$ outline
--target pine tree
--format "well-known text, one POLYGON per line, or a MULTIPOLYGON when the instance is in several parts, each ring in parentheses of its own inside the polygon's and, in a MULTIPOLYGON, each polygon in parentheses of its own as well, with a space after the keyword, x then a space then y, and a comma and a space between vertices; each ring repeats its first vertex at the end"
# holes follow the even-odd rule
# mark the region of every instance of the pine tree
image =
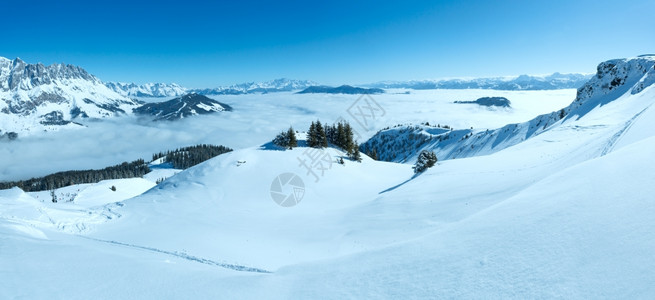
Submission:
POLYGON ((431 151, 423 150, 418 154, 417 161, 414 167, 414 173, 420 173, 433 166, 434 166, 437 161, 437 158, 435 153, 431 151))
POLYGON ((316 139, 316 125, 312 120, 312 122, 307 133, 307 146, 310 147, 315 147, 317 146, 316 139))
POLYGON ((354 136, 352 128, 349 123, 345 123, 343 127, 344 127, 344 134, 341 147, 347 151, 353 151, 353 149, 357 149, 357 146, 354 140, 354 136))
POLYGON ((354 145, 350 150, 348 153, 348 154, 351 159, 351 160, 360 162, 362 161, 361 154, 359 151, 357 143, 354 143, 354 145))
POLYGON ((317 121, 315 127, 315 143, 314 147, 320 148, 329 146, 328 145, 327 139, 326 137, 326 133, 320 121, 317 121))
POLYGON ((329 146, 327 138, 327 134, 326 131, 322 131, 318 133, 320 133, 321 143, 321 147, 326 148, 329 146))
POLYGON ((288 141, 288 145, 289 149, 293 149, 293 147, 297 147, 297 139, 295 133, 295 132, 292 127, 290 127, 287 132, 288 141))

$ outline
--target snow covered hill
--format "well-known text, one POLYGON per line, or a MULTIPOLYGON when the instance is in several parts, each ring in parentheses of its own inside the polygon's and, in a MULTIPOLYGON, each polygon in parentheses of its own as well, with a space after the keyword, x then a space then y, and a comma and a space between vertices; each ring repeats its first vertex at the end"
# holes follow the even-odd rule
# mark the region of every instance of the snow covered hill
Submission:
MULTIPOLYGON (((471 129, 451 130, 422 125, 402 126, 381 131, 361 146, 362 151, 369 153, 375 151, 381 160, 399 162, 414 162, 417 154, 422 150, 430 150, 435 152, 440 160, 485 155, 493 153, 514 145, 549 130, 554 130, 561 126, 574 126, 572 121, 581 118, 595 108, 616 101, 638 94, 655 82, 655 56, 643 56, 635 58, 611 60, 600 64, 596 75, 578 89, 576 99, 567 107, 561 110, 539 116, 527 122, 507 125, 501 128, 490 130, 475 130, 471 129)), ((609 115, 608 119, 615 119, 609 115)), ((622 123, 630 120, 621 120, 622 123)))
POLYGON ((60 64, 55 64, 48 66, 41 64, 28 64, 18 58, 11 60, 0 57, 0 135, 4 132, 15 132, 19 134, 47 130, 55 130, 63 126, 73 127, 78 126, 70 122, 78 118, 101 118, 119 115, 130 111, 139 104, 109 89, 98 79, 81 68, 76 66, 60 64))
POLYGON ((207 114, 215 112, 230 111, 233 109, 228 105, 206 97, 206 96, 191 93, 168 101, 156 103, 149 103, 134 109, 134 113, 140 115, 148 115, 153 116, 155 121, 164 120, 172 121, 200 114, 207 114))
POLYGON ((374 83, 366 86, 381 88, 399 88, 422 89, 484 89, 507 90, 539 90, 562 89, 577 88, 590 78, 590 75, 580 74, 568 74, 555 73, 545 76, 521 75, 517 77, 482 78, 466 79, 423 80, 405 81, 389 81, 374 83))
POLYGON ((132 98, 147 97, 178 97, 187 94, 187 89, 175 83, 149 83, 137 85, 133 83, 111 82, 106 82, 105 85, 110 89, 123 96, 132 98))
MULTIPOLYGON (((335 162, 343 153, 335 149, 317 150, 301 147, 285 151, 257 147, 233 151, 187 169, 137 197, 114 203, 105 196, 88 206, 51 205, 15 189, 0 192, 0 274, 4 274, 0 298, 40 298, 57 297, 290 299, 343 298, 577 298, 651 298, 655 293, 655 210, 652 150, 655 146, 655 89, 651 77, 655 56, 603 62, 597 75, 582 88, 561 119, 558 112, 492 131, 505 136, 479 143, 485 155, 441 161, 420 175, 414 175, 409 165, 372 160, 366 156, 360 164, 346 159, 345 166, 335 162), (303 196, 295 207, 278 206, 271 193, 279 174, 292 173, 304 183, 304 189, 286 187, 285 192, 303 196), (323 169, 305 167, 315 159, 321 159, 323 169)), ((428 135, 456 134, 447 128, 421 127, 428 135)), ((112 192, 105 185, 97 195, 112 192)), ((475 139, 482 131, 464 140, 475 139)))

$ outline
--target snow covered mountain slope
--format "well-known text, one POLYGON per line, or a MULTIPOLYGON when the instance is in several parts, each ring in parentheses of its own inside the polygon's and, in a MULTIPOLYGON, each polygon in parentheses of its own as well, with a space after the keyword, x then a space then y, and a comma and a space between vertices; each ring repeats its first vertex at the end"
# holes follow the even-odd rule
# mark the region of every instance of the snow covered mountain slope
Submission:
POLYGON ((368 86, 380 88, 399 88, 422 89, 484 89, 507 90, 542 90, 578 88, 592 76, 583 74, 568 74, 555 73, 545 76, 541 76, 521 75, 517 77, 509 77, 487 78, 462 79, 428 80, 406 81, 389 81, 370 84, 368 86))
MULTIPOLYGON (((334 164, 318 181, 297 164, 306 148, 284 151, 245 149, 225 154, 178 174, 143 195, 109 207, 120 216, 84 231, 81 237, 0 217, 0 258, 11 258, 2 296, 45 297, 56 291, 61 296, 94 295, 161 297, 315 298, 418 297, 457 298, 486 297, 643 298, 655 294, 649 282, 655 279, 655 237, 653 233, 655 205, 649 195, 655 192, 655 183, 649 173, 655 163, 650 157, 655 146, 655 135, 637 136, 633 130, 655 126, 648 103, 654 101, 652 86, 642 92, 614 101, 571 122, 491 155, 445 161, 414 178, 408 165, 374 161, 365 157, 363 163, 346 162, 345 166, 334 164), (295 172, 305 181, 305 196, 297 206, 284 209, 271 200, 269 190, 272 179, 282 172, 295 172), (627 119, 643 111, 623 133, 625 144, 598 156, 615 138, 617 120, 627 119), (24 277, 44 283, 40 289, 29 289, 24 277), (70 278, 63 282, 49 283, 53 275, 70 278), (96 282, 113 282, 108 286, 98 286, 96 282)), ((329 150, 333 158, 342 153, 329 150)))
POLYGON ((123 96, 132 98, 145 97, 176 97, 188 94, 187 89, 175 83, 165 84, 167 83, 149 83, 137 85, 133 83, 111 82, 106 82, 105 85, 110 89, 123 96))
MULTIPOLYGON (((423 149, 434 151, 439 159, 451 159, 490 154, 514 145, 546 131, 555 129, 560 126, 576 126, 572 121, 584 117, 595 109, 616 101, 641 101, 638 105, 626 107, 639 107, 641 111, 652 104, 652 95, 640 96, 644 90, 653 84, 655 56, 644 56, 630 59, 620 59, 607 61, 599 64, 597 74, 581 87, 578 90, 576 99, 567 107, 562 110, 539 116, 527 122, 509 125, 493 130, 450 130, 422 125, 402 126, 381 131, 361 146, 362 151, 369 153, 376 152, 379 159, 387 161, 404 162, 413 162, 417 154, 423 149), (634 100, 637 98, 645 100, 634 100)), ((616 121, 612 125, 619 129, 640 111, 635 112, 625 119, 620 119, 614 116, 615 112, 608 109, 601 112, 602 118, 616 121)), ((625 105, 618 105, 619 109, 625 105)))
POLYGON ((72 65, 56 64, 45 66, 41 64, 28 64, 18 58, 11 60, 0 57, 0 130, 4 132, 16 132, 20 134, 25 133, 44 130, 54 130, 63 125, 74 126, 70 121, 79 118, 101 118, 127 113, 139 103, 120 95, 109 89, 98 79, 81 68, 72 65))
POLYGON ((197 89, 190 91, 204 95, 236 95, 254 93, 263 93, 274 92, 293 91, 302 90, 308 87, 318 85, 317 83, 309 80, 298 80, 283 78, 257 83, 253 82, 237 84, 229 86, 215 88, 201 89, 197 89))
MULTIPOLYGON (((315 177, 298 163, 316 153, 301 147, 285 152, 252 147, 224 154, 175 175, 138 197, 87 209, 90 221, 110 209, 112 220, 90 223, 83 212, 66 218, 67 207, 48 206, 67 228, 76 228, 74 224, 92 224, 76 234, 35 220, 43 215, 18 189, 0 193, 0 275, 3 279, 0 298, 94 297, 287 299, 292 298, 520 298, 651 298, 655 293, 655 217, 655 180, 651 174, 655 164, 652 155, 655 146, 654 119, 655 88, 651 84, 633 94, 631 89, 602 105, 587 110, 589 103, 621 90, 594 91, 594 96, 579 101, 558 123, 522 142, 487 155, 442 161, 416 177, 408 165, 364 159, 361 163, 334 164, 315 177), (275 177, 286 172, 296 173, 305 184, 303 200, 294 207, 279 207, 270 196, 275 177)), ((330 162, 344 154, 329 148, 330 162)), ((617 71, 630 64, 628 59, 617 64, 617 71)))
POLYGON ((166 120, 171 121, 180 119, 191 116, 202 114, 207 114, 215 112, 230 111, 233 109, 228 105, 195 93, 191 93, 168 101, 156 103, 149 103, 134 109, 134 113, 142 115, 152 115, 156 121, 161 120, 166 120))

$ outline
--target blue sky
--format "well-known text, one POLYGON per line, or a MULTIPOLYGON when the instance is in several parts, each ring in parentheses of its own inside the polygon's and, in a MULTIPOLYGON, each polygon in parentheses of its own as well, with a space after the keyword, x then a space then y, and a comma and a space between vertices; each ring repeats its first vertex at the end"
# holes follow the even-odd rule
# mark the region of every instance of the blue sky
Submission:
POLYGON ((20 57, 30 63, 41 62, 47 64, 62 62, 81 66, 105 81, 150 82, 176 82, 192 88, 209 87, 249 81, 260 81, 282 77, 315 80, 324 84, 361 83, 388 80, 496 76, 561 72, 594 72, 597 64, 604 60, 655 52, 655 1, 559 1, 358 1, 288 1, 281 3, 270 1, 187 1, 144 2, 132 1, 39 1, 3 3, 3 34, 0 40, 0 56, 11 58, 20 57))

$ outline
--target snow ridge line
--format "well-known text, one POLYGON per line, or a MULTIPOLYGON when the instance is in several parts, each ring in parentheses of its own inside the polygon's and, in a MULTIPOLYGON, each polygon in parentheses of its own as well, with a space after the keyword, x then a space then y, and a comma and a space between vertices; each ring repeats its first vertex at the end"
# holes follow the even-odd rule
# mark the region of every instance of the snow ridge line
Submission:
POLYGON ((234 264, 222 263, 207 259, 190 255, 183 253, 175 251, 168 251, 155 248, 151 247, 142 246, 115 241, 109 240, 105 240, 84 236, 78 235, 79 237, 99 242, 128 247, 159 253, 173 256, 187 260, 204 264, 220 267, 237 271, 245 272, 262 273, 274 273, 263 269, 257 268, 234 264))
POLYGON ((623 135, 633 124, 642 114, 644 112, 649 109, 651 105, 650 105, 638 113, 625 123, 625 125, 616 133, 610 138, 607 144, 604 148, 600 156, 604 156, 613 150, 616 143, 620 140, 623 135))

